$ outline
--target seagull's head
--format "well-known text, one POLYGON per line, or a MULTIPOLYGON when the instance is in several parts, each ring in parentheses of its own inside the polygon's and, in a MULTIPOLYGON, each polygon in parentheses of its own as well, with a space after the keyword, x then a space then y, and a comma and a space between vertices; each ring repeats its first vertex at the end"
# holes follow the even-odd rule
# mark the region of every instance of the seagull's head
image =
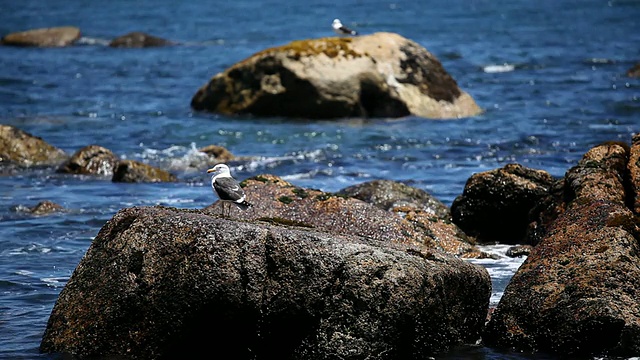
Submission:
POLYGON ((340 20, 336 18, 336 19, 333 20, 332 26, 337 29, 338 27, 339 29, 342 25, 340 20))
POLYGON ((207 173, 210 173, 221 174, 225 173, 229 174, 230 172, 229 167, 225 164, 218 164, 214 166, 214 167, 207 170, 207 173))

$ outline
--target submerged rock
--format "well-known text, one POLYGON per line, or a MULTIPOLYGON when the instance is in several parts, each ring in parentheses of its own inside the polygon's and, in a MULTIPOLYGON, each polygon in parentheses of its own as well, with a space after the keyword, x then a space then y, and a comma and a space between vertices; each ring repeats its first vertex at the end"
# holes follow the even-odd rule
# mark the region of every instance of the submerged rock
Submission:
POLYGON ((640 77, 640 63, 637 63, 627 71, 627 76, 632 77, 640 77))
POLYGON ((11 166, 29 167, 30 166, 50 166, 59 164, 68 157, 63 150, 59 149, 40 138, 15 127, 7 125, 0 125, 0 167, 11 166))
POLYGON ((123 209, 104 225, 61 293, 51 313, 40 348, 42 352, 71 354, 82 357, 125 356, 132 359, 190 358, 214 355, 224 358, 245 359, 283 358, 288 359, 422 359, 456 345, 476 341, 485 320, 491 289, 490 279, 485 269, 437 251, 346 234, 337 235, 303 227, 288 226, 259 221, 250 223, 206 215, 197 210, 152 207, 123 209))
POLYGON ((229 114, 247 113, 262 116, 278 116, 308 118, 374 117, 403 117, 411 114, 428 118, 453 118, 477 115, 481 110, 472 98, 458 87, 457 83, 446 71, 436 57, 418 44, 395 33, 376 33, 371 35, 352 37, 335 37, 295 41, 289 44, 261 51, 216 75, 194 95, 191 104, 194 109, 229 114))
POLYGON ((34 215, 45 215, 53 213, 60 212, 64 210, 63 206, 48 200, 40 202, 32 208, 29 209, 29 212, 34 215))
POLYGON ((637 198, 636 188, 627 185, 631 174, 638 174, 639 162, 629 162, 629 155, 640 153, 640 140, 636 134, 631 150, 627 144, 607 143, 595 147, 585 154, 582 160, 565 174, 562 196, 552 197, 556 206, 548 206, 547 224, 540 227, 541 242, 533 248, 529 256, 513 277, 491 318, 483 337, 485 344, 492 346, 584 356, 588 355, 637 356, 640 352, 640 231, 638 227, 638 213, 634 211, 631 199, 637 198))
POLYGON ((4 45, 17 46, 52 47, 62 47, 71 45, 77 41, 80 37, 80 28, 69 26, 64 27, 57 27, 36 29, 20 32, 11 33, 3 37, 0 43, 4 45))
POLYGON ((137 48, 156 47, 173 45, 174 43, 168 40, 164 39, 141 32, 132 32, 127 34, 123 35, 112 40, 109 44, 110 47, 125 48, 137 48))

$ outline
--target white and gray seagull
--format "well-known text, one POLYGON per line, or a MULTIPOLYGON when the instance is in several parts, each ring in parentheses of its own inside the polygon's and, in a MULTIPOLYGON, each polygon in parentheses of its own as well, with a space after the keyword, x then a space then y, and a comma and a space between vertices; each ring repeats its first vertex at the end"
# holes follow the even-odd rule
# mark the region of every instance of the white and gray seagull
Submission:
POLYGON ((344 26, 339 19, 334 19, 332 25, 333 28, 336 33, 340 35, 350 35, 354 36, 357 35, 357 32, 344 26))
POLYGON ((242 210, 245 210, 253 205, 246 201, 246 196, 240 184, 232 177, 228 166, 224 164, 219 164, 207 170, 207 173, 213 173, 211 180, 211 185, 214 192, 222 202, 222 213, 224 217, 224 207, 226 203, 232 203, 242 210))

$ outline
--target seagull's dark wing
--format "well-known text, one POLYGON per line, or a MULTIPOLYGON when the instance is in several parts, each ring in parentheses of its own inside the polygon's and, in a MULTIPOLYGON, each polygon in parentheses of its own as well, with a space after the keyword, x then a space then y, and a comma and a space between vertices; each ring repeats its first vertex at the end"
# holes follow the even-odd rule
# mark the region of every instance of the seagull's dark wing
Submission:
POLYGON ((221 200, 233 201, 237 201, 241 199, 245 196, 244 192, 237 181, 230 177, 221 177, 217 178, 213 184, 214 189, 218 195, 221 200))

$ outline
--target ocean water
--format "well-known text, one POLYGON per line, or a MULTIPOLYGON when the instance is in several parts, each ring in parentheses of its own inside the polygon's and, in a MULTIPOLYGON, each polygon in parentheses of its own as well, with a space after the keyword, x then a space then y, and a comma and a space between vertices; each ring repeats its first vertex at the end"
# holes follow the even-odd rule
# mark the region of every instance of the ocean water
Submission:
MULTIPOLYGON (((640 131, 640 79, 627 78, 624 72, 640 60, 640 2, 636 0, 612 1, 576 0, 556 1, 450 0, 445 2, 344 0, 340 2, 313 0, 304 2, 283 0, 249 1, 122 1, 0 0, 0 35, 33 28, 72 25, 82 28, 81 45, 58 49, 0 47, 0 123, 19 127, 70 153, 93 143, 109 148, 120 157, 147 162, 171 170, 181 181, 169 184, 118 184, 104 178, 56 174, 52 169, 34 169, 0 175, 0 359, 49 359, 37 351, 50 311, 65 284, 101 226, 120 209, 131 206, 160 204, 184 208, 203 208, 215 200, 197 148, 212 144, 222 145, 236 155, 253 157, 252 161, 233 163, 232 173, 239 179, 270 172, 300 186, 332 191, 374 179, 399 180, 429 192, 448 205, 462 192, 466 180, 474 173, 494 169, 513 162, 561 176, 593 146, 604 141, 630 141, 633 133, 640 131), (334 17, 363 34, 384 31, 396 32, 419 43, 437 56, 463 89, 486 111, 477 117, 448 120, 431 120, 414 117, 399 119, 354 119, 314 121, 194 113, 189 106, 192 95, 216 73, 262 49, 300 39, 330 36, 334 17), (172 47, 140 49, 113 49, 104 45, 111 39, 132 31, 141 31, 181 43, 172 47), (47 199, 65 207, 64 212, 43 216, 31 216, 23 210, 47 199)), ((498 302, 506 284, 524 259, 475 260, 490 270, 494 286, 492 305, 498 302)), ((506 353, 473 345, 453 350, 442 359, 554 359, 550 356, 506 353)), ((493 245, 485 249, 504 255, 505 245, 493 245)))

